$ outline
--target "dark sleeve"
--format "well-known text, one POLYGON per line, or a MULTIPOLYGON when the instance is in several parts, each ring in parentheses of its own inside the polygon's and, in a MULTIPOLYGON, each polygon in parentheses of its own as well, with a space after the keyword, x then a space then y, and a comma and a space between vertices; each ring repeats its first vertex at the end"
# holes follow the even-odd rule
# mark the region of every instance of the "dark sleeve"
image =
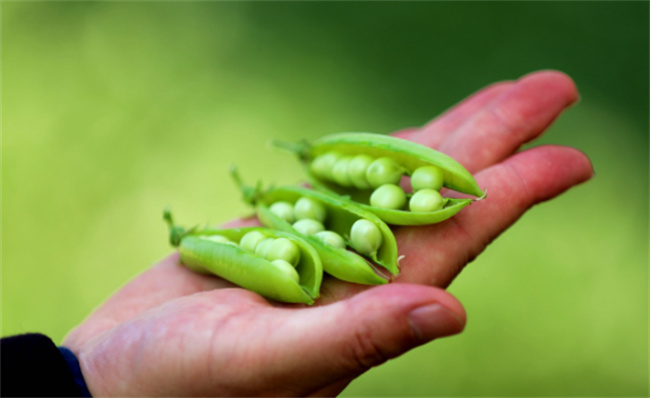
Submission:
POLYGON ((0 368, 1 376, 0 393, 2 397, 75 397, 90 396, 83 379, 76 357, 67 349, 57 347, 50 338, 41 334, 25 334, 0 339, 0 368))

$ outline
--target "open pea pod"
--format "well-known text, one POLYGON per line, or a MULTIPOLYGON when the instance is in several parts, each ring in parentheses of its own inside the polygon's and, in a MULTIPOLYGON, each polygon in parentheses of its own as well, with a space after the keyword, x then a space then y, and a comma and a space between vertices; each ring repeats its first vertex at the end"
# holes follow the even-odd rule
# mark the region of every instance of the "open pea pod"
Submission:
POLYGON ((372 190, 345 187, 318 177, 310 170, 310 164, 317 156, 330 152, 335 152, 349 156, 364 154, 374 158, 388 157, 392 159, 403 168, 406 175, 423 166, 436 166, 442 170, 444 179, 444 187, 462 193, 482 198, 486 195, 478 186, 473 176, 459 163, 447 155, 417 143, 395 137, 370 133, 337 133, 320 138, 310 143, 306 142, 295 143, 273 142, 275 146, 290 150, 297 155, 305 167, 308 180, 316 189, 334 193, 345 197, 377 215, 387 223, 397 225, 422 225, 440 222, 454 215, 477 199, 467 199, 445 198, 444 207, 438 210, 426 212, 416 212, 381 208, 368 204, 372 190))
POLYGON ((245 201, 254 206, 261 223, 268 227, 300 235, 312 245, 321 257, 324 271, 337 278, 349 282, 363 284, 384 284, 388 281, 378 274, 369 262, 356 252, 338 248, 324 243, 315 237, 300 234, 291 224, 275 214, 270 209, 271 205, 279 201, 294 203, 301 198, 308 198, 319 203, 326 209, 327 217, 324 225, 327 230, 333 231, 346 238, 349 236, 352 225, 358 220, 363 219, 370 221, 378 228, 382 237, 382 242, 377 252, 366 256, 376 264, 382 267, 394 276, 400 272, 397 262, 397 247, 394 235, 388 226, 377 216, 348 201, 342 200, 336 196, 297 186, 290 186, 271 188, 263 191, 259 185, 255 188, 244 185, 234 167, 230 169, 235 180, 242 191, 245 201))
POLYGON ((304 239, 294 234, 263 227, 252 227, 227 229, 211 228, 186 230, 173 224, 170 212, 166 211, 164 217, 170 227, 170 241, 173 246, 177 247, 183 264, 196 272, 213 274, 270 299, 282 302, 312 304, 319 295, 323 272, 321 260, 315 249, 304 239), (296 269, 299 276, 298 282, 263 257, 245 250, 237 245, 243 236, 252 231, 257 231, 268 238, 287 238, 298 248, 300 254, 296 269), (230 243, 215 241, 214 237, 225 237, 230 243))

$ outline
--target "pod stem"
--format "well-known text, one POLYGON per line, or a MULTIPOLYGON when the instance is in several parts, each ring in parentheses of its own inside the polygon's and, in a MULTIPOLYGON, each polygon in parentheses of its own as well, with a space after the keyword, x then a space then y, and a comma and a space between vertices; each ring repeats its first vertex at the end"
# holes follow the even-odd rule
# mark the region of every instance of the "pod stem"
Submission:
POLYGON ((302 160, 306 160, 309 156, 310 144, 306 141, 302 141, 297 143, 273 140, 269 143, 274 147, 286 150, 295 154, 302 160))
POLYGON ((231 176, 242 193, 243 199, 247 204, 251 205, 255 205, 262 190, 262 184, 260 180, 255 187, 253 187, 246 185, 240 175, 236 166, 234 165, 230 165, 229 169, 231 176))
POLYGON ((196 226, 188 230, 182 227, 178 226, 174 224, 173 218, 170 208, 166 207, 163 212, 163 219, 167 224, 169 228, 169 239, 171 246, 178 247, 183 237, 193 232, 197 228, 196 226))

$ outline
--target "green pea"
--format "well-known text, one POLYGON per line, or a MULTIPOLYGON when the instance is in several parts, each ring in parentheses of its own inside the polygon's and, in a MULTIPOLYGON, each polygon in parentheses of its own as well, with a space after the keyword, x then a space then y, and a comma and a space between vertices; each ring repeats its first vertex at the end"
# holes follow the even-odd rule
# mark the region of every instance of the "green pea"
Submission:
MULTIPOLYGON (((467 206, 486 197, 471 173, 457 161, 445 154, 415 142, 387 135, 367 133, 339 133, 322 137, 312 142, 288 143, 275 141, 274 145, 292 152, 307 166, 312 159, 319 154, 335 151, 348 156, 362 154, 370 156, 376 159, 368 168, 366 175, 369 184, 375 189, 386 183, 398 185, 403 175, 410 175, 421 167, 434 166, 442 170, 444 187, 476 198, 444 198, 445 204, 441 209, 429 212, 412 212, 407 209, 386 209, 370 205, 368 192, 341 186, 319 177, 308 171, 307 176, 309 182, 315 189, 339 195, 380 217, 386 223, 396 225, 423 225, 437 223, 452 217, 467 206)), ((414 189, 415 193, 422 187, 418 181, 421 178, 416 175, 414 189)))
POLYGON ((295 230, 302 234, 307 236, 312 235, 318 232, 325 230, 324 225, 320 222, 316 220, 310 219, 303 219, 295 222, 292 226, 295 230))
POLYGON ((344 156, 339 159, 334 165, 332 171, 332 177, 333 181, 340 185, 344 187, 352 187, 352 182, 348 173, 349 166, 352 159, 352 156, 344 156))
POLYGON ((326 215, 326 210, 324 206, 320 203, 312 199, 305 197, 301 197, 295 204, 293 208, 293 215, 295 220, 310 219, 316 220, 322 223, 325 221, 326 215))
POLYGON ((333 247, 341 249, 345 249, 346 245, 345 241, 338 233, 328 230, 323 231, 319 232, 313 235, 322 242, 333 247))
POLYGON ((241 248, 249 252, 254 253, 256 248, 266 237, 265 235, 258 231, 254 230, 247 233, 241 238, 239 245, 241 248))
POLYGON ((320 155, 314 158, 310 165, 310 171, 315 175, 321 178, 328 180, 332 180, 332 170, 336 161, 340 159, 343 155, 340 153, 335 151, 331 151, 320 155))
POLYGON ((362 254, 371 255, 377 252, 383 243, 383 237, 378 227, 373 223, 364 219, 360 219, 353 224, 350 233, 350 238, 351 246, 357 251, 362 254))
POLYGON ((424 189, 430 189, 439 191, 442 187, 444 182, 444 173, 439 167, 433 166, 424 166, 416 169, 411 176, 411 185, 414 192, 424 189))
POLYGON ((279 269, 297 283, 299 283, 300 278, 298 273, 294 267, 288 262, 281 259, 277 259, 270 262, 272 265, 279 269))
POLYGON ((279 260, 277 259, 283 260, 295 266, 297 265, 300 259, 300 253, 296 245, 287 238, 277 238, 270 244, 268 250, 266 254, 266 258, 270 261, 279 260))
POLYGON ((367 181, 374 189, 386 184, 398 184, 405 170, 394 159, 387 157, 380 157, 372 162, 368 167, 366 174, 367 181))
POLYGON ((409 209, 414 212, 430 212, 438 210, 443 207, 443 199, 441 195, 438 191, 431 189, 422 189, 413 194, 409 202, 409 209))
POLYGON ((256 247, 254 253, 259 256, 265 258, 266 258, 270 247, 274 240, 274 238, 269 238, 262 240, 256 247))
MULTIPOLYGON (((306 232, 316 234, 308 236, 309 241, 319 254, 325 271, 330 275, 344 281, 361 284, 383 284, 387 282, 382 273, 375 272, 372 264, 368 260, 381 267, 393 275, 399 273, 397 247, 394 236, 389 227, 371 212, 340 197, 299 186, 284 186, 282 187, 272 187, 267 190, 259 190, 254 194, 250 195, 251 200, 249 204, 255 206, 259 221, 265 226, 279 230, 302 235, 306 232), (320 203, 326 208, 327 218, 327 230, 334 232, 343 238, 337 243, 329 242, 340 246, 338 247, 325 243, 315 235, 321 235, 317 230, 326 231, 318 225, 315 231, 298 231, 292 225, 281 219, 271 212, 266 204, 281 200, 295 202, 304 197, 308 197, 320 203), (373 255, 365 255, 346 249, 345 245, 350 233, 351 225, 360 218, 370 220, 378 226, 381 233, 383 242, 380 249, 373 255)), ((240 178, 240 187, 246 198, 246 192, 254 192, 255 188, 244 185, 240 178)), ((300 228, 301 223, 295 226, 300 228)))
POLYGON ((353 157, 350 162, 348 168, 348 174, 350 179, 352 183, 356 188, 363 189, 370 189, 371 187, 366 176, 367 170, 370 165, 374 160, 373 158, 365 154, 360 154, 353 157))
POLYGON ((236 243, 223 236, 219 235, 204 235, 199 237, 202 239, 220 243, 237 245, 236 243))
POLYGON ((293 207, 291 203, 284 201, 279 201, 274 203, 269 207, 270 211, 279 217, 283 219, 289 223, 293 223, 295 220, 294 216, 293 207))
POLYGON ((406 195, 402 188, 393 184, 385 184, 376 189, 370 196, 370 205, 376 207, 384 209, 402 209, 406 203, 406 195))

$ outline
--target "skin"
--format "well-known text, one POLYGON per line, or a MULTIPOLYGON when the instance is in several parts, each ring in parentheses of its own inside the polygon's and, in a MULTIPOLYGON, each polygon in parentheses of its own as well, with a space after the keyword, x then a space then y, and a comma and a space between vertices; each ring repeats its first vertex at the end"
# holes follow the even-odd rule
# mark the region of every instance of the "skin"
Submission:
MULTIPOLYGON (((548 145, 517 152, 521 146, 539 136, 561 112, 579 99, 576 88, 570 77, 555 71, 541 71, 512 82, 500 82, 481 90, 421 128, 406 129, 395 134, 435 148, 455 158, 476 176, 479 186, 489 189, 489 198, 471 205, 449 220, 434 225, 398 228, 395 232, 402 255, 400 276, 391 284, 371 287, 349 284, 329 278, 322 283, 322 297, 314 307, 270 303, 254 293, 237 288, 216 277, 196 274, 180 266, 174 253, 124 286, 67 336, 63 343, 77 354, 92 395, 192 395, 261 396, 335 395, 362 372, 428 341, 461 332, 467 319, 461 304, 443 289, 494 239, 534 205, 556 197, 568 189, 593 177, 591 161, 577 149, 548 145), (426 250, 435 244, 436 251, 426 250)), ((253 225, 257 220, 236 220, 228 226, 253 225)))

